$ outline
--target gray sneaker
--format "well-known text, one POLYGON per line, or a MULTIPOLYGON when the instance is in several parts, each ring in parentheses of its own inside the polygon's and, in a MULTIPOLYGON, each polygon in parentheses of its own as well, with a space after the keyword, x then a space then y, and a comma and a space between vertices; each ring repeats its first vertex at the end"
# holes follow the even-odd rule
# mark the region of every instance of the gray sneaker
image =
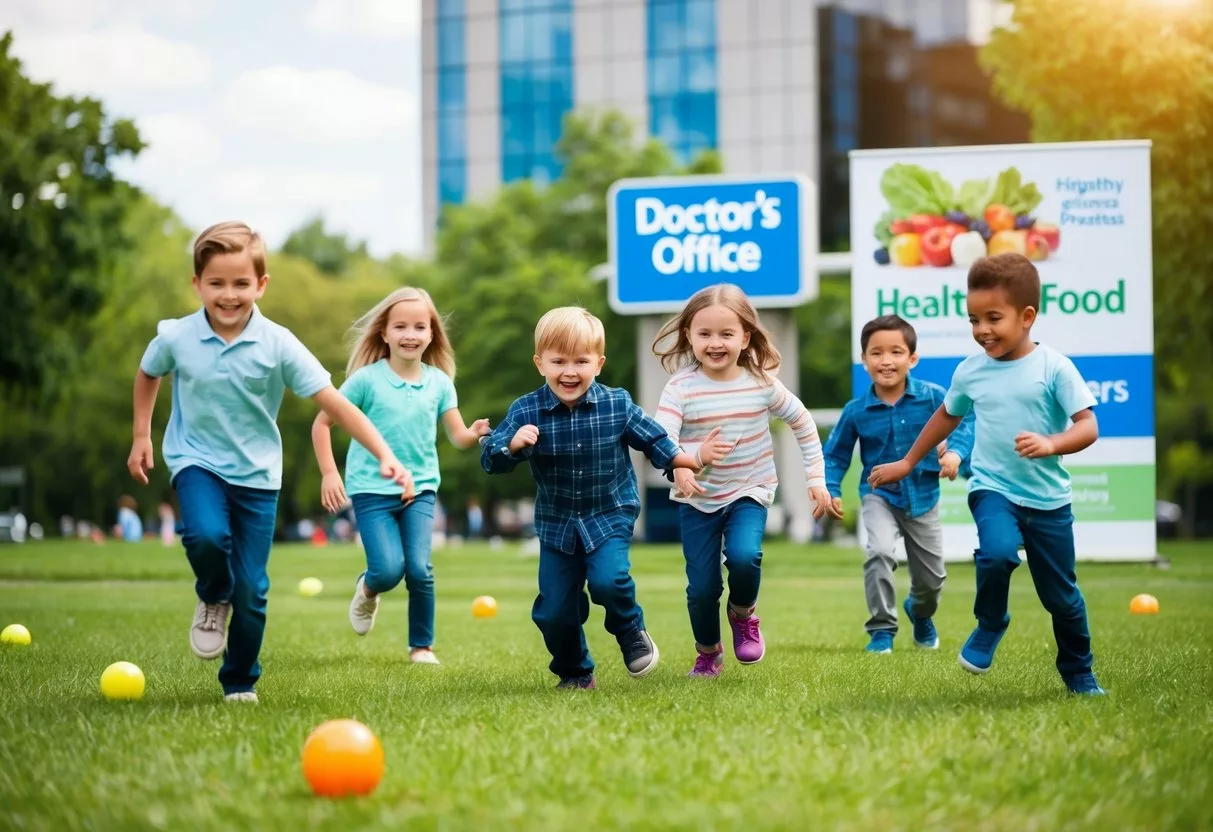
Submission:
POLYGON ((365 593, 365 585, 364 574, 358 578, 355 592, 349 608, 349 620, 354 631, 361 636, 366 635, 373 628, 380 601, 379 594, 369 598, 365 593))
POLYGON ((639 629, 621 636, 618 640, 627 670, 630 676, 637 678, 645 676, 657 666, 659 658, 659 653, 657 647, 646 631, 639 629))
POLYGON ((230 603, 224 602, 213 604, 208 604, 200 600, 197 606, 190 632, 190 645, 195 655, 204 660, 213 660, 223 655, 226 647, 227 625, 231 607, 230 603))
POLYGON ((242 702, 257 703, 259 699, 255 691, 242 691, 225 694, 224 701, 230 703, 238 703, 242 702))

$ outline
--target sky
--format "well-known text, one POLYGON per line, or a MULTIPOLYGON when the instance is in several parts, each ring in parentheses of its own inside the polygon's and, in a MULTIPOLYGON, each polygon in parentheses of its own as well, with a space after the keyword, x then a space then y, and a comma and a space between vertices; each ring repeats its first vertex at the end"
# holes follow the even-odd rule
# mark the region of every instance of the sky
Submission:
POLYGON ((174 209, 195 230, 228 218, 246 221, 276 247, 295 228, 321 213, 328 227, 366 241, 374 255, 422 250, 419 0, 0 0, 0 31, 13 30, 13 50, 33 80, 52 83, 57 94, 88 95, 102 100, 109 116, 133 118, 149 147, 133 160, 119 162, 115 171, 174 209))

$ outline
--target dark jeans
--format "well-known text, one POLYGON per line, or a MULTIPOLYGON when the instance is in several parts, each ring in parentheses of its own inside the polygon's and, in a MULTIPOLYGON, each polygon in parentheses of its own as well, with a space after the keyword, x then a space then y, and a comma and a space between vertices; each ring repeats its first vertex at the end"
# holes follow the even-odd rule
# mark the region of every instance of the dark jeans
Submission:
POLYGON ((729 603, 739 607, 750 607, 756 602, 760 586, 763 537, 768 513, 766 508, 751 498, 742 498, 715 512, 706 513, 684 503, 679 506, 681 535, 688 582, 687 601, 693 635, 697 643, 710 648, 721 641, 720 600, 723 590, 721 567, 722 543, 729 584, 729 603))

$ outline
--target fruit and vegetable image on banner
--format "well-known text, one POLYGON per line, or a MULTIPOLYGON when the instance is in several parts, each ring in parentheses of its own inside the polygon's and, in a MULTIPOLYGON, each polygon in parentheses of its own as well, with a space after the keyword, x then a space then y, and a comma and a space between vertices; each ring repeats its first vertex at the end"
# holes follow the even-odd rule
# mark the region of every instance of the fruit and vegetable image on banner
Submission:
MULTIPOLYGON (((1150 146, 1146 141, 1107 142, 859 151, 850 153, 852 281, 853 391, 861 395, 872 382, 862 366, 859 333, 865 322, 880 315, 899 314, 917 329, 919 363, 911 374, 947 387, 960 360, 981 350, 972 338, 966 305, 967 268, 979 257, 1017 251, 1034 261, 1042 281, 1042 300, 1032 337, 1070 356, 1095 396, 1100 438, 1094 446, 1063 461, 1072 475, 1076 542, 1079 559, 1146 560, 1156 557, 1150 146)), ((971 559, 977 536, 966 502, 967 482, 944 480, 940 504, 946 554, 955 559, 971 559)), ((846 487, 855 488, 859 464, 856 456, 846 487)))

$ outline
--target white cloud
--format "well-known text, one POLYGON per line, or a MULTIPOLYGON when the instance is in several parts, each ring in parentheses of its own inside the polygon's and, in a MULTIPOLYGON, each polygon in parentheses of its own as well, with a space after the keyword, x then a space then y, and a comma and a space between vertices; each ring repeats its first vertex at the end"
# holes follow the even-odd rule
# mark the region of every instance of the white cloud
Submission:
POLYGON ((197 86, 207 83, 211 74, 211 63, 206 54, 192 44, 173 41, 136 29, 112 29, 96 32, 74 32, 59 34, 34 34, 14 39, 14 50, 23 61, 31 78, 54 82, 58 92, 101 97, 119 91, 137 89, 166 89, 197 86))
POLYGON ((407 91, 366 81, 347 71, 335 69, 305 70, 290 66, 276 66, 245 72, 229 85, 220 100, 220 116, 236 125, 299 142, 334 142, 400 136, 410 133, 416 121, 415 98, 407 91))
POLYGON ((139 163, 146 166, 167 167, 182 165, 212 163, 220 157, 221 142, 217 134, 202 120, 194 116, 183 114, 156 114, 139 117, 137 124, 141 138, 150 146, 139 155, 139 163))
POLYGON ((406 40, 416 38, 420 28, 421 10, 418 0, 316 0, 306 18, 306 24, 311 30, 327 34, 351 34, 379 39, 406 40))
POLYGON ((381 180, 369 175, 351 175, 304 169, 249 167, 222 172, 215 180, 214 194, 224 200, 243 205, 290 205, 294 207, 312 209, 329 205, 361 201, 377 196, 382 188, 381 180))
POLYGON ((203 18, 214 10, 215 0, 5 0, 0 5, 0 30, 10 28, 20 32, 27 30, 82 31, 98 25, 139 24, 150 18, 165 19, 176 21, 193 21, 203 18))

